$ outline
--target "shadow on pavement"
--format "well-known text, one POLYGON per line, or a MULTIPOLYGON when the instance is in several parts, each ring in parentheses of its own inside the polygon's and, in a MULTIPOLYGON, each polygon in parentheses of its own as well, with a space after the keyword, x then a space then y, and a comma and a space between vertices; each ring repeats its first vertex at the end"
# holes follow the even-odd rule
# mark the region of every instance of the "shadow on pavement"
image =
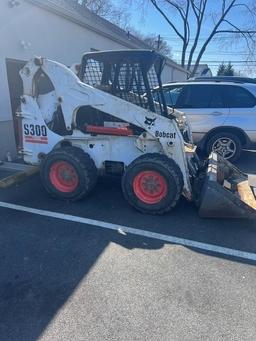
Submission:
MULTIPOLYGON (((0 218, 0 340, 26 341, 37 340, 50 322, 76 289, 111 243, 116 243, 127 249, 137 248, 154 250, 159 249, 168 243, 152 239, 129 235, 122 235, 115 231, 104 230, 75 223, 18 212, 11 210, 0 209, 0 218)), ((129 207, 123 198, 118 179, 111 180, 101 179, 92 196, 87 200, 72 204, 51 199, 43 190, 37 176, 25 184, 0 193, 0 200, 27 206, 106 221, 164 234, 241 250, 256 253, 255 235, 256 223, 248 221, 226 220, 203 220, 198 217, 196 208, 182 199, 174 211, 162 217, 142 215, 129 207)), ((191 248, 195 252, 229 260, 231 258, 191 248)), ((250 162, 252 173, 254 167, 251 156, 245 156, 244 162, 250 162)), ((252 262, 238 259, 231 259, 242 263, 253 264, 252 262)))
POLYGON ((163 242, 138 237, 124 236, 115 231, 111 232, 86 228, 82 225, 33 216, 10 210, 4 217, 1 209, 0 222, 1 229, 0 248, 0 339, 23 341, 37 340, 54 316, 70 297, 82 279, 86 276, 97 260, 104 252, 109 243, 117 243, 128 249, 136 248, 151 249, 158 249, 163 246, 163 242))
MULTIPOLYGON (((130 250, 136 248, 152 250, 160 249, 169 243, 133 235, 123 235, 115 231, 104 230, 79 224, 44 217, 34 216, 29 214, 1 209, 0 222, 1 229, 0 236, 0 330, 1 340, 33 341, 38 339, 58 312, 79 286, 80 282, 89 276, 89 272, 103 255, 107 248, 112 242, 130 250)), ((236 258, 230 258, 214 253, 206 252, 193 248, 189 248, 194 252, 241 263, 252 264, 254 263, 236 258)))

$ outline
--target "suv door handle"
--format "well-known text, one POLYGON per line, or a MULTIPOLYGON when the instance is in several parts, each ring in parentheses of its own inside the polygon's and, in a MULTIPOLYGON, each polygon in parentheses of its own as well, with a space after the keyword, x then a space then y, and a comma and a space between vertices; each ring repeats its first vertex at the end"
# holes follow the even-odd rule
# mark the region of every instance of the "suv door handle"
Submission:
POLYGON ((210 114, 214 116, 219 116, 223 114, 224 113, 217 111, 215 111, 210 114))

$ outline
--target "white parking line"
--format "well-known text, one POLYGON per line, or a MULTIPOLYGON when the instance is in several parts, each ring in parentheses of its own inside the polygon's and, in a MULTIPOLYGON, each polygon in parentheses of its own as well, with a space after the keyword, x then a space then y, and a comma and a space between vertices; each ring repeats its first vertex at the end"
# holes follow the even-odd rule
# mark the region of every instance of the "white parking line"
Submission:
POLYGON ((106 229, 114 230, 122 234, 126 234, 126 233, 140 236, 163 241, 194 248, 206 251, 214 252, 220 254, 228 256, 236 257, 248 260, 256 261, 256 254, 219 246, 176 237, 157 233, 135 228, 119 225, 102 221, 75 216, 51 211, 32 208, 0 201, 0 207, 14 210, 33 214, 57 219, 74 222, 87 225, 99 227, 106 229))

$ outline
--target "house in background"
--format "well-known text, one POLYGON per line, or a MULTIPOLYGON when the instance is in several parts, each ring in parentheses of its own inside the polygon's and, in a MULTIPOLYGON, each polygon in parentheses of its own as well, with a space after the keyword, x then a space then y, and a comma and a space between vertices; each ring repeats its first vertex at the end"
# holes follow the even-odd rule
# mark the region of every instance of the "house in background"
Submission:
MULTIPOLYGON (((194 77, 198 77, 202 76, 207 77, 211 77, 213 76, 212 72, 210 68, 207 64, 199 64, 199 65, 195 74, 194 77)), ((191 65, 191 69, 193 69, 194 65, 191 65)))
MULTIPOLYGON (((1 0, 0 9, 0 72, 1 76, 0 89, 1 96, 0 105, 0 159, 3 159, 8 151, 14 157, 16 153, 15 135, 13 125, 13 117, 19 105, 20 97, 22 93, 22 83, 18 73, 26 61, 36 55, 56 60, 69 66, 80 61, 84 52, 95 50, 130 49, 147 49, 148 47, 145 43, 106 20, 94 14, 74 1, 70 0, 1 0)), ((163 82, 179 81, 187 79, 187 71, 168 58, 163 73, 163 82)))

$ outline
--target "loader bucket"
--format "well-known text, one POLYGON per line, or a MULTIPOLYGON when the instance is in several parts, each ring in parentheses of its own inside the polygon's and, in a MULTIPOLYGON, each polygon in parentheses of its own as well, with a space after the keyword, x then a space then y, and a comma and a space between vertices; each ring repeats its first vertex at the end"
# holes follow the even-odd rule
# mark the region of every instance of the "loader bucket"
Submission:
POLYGON ((208 162, 208 167, 203 186, 202 187, 199 200, 199 216, 206 218, 235 218, 256 219, 256 188, 251 186, 248 180, 248 176, 242 172, 229 162, 215 153, 212 153, 208 162))

